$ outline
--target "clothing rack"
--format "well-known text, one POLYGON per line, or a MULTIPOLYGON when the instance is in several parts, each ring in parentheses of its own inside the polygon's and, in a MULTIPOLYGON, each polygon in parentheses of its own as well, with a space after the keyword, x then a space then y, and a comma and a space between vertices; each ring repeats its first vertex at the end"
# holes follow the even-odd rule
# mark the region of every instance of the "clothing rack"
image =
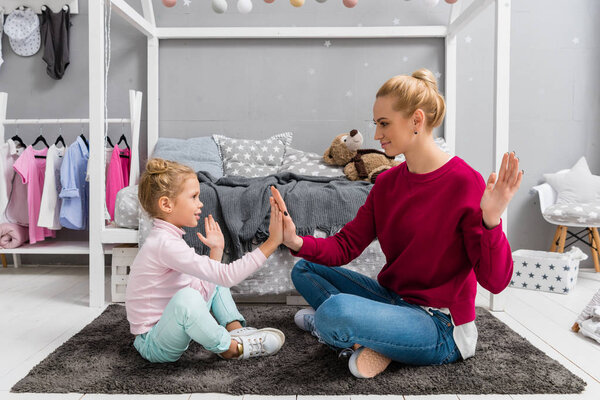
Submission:
MULTIPOLYGON (((0 249, 0 253, 4 265, 5 254, 13 254, 14 268, 21 265, 20 254, 90 254, 90 239, 84 241, 65 241, 49 239, 33 244, 29 244, 13 249, 0 249)), ((142 92, 129 90, 130 118, 108 118, 103 120, 108 124, 122 124, 129 123, 131 127, 132 144, 134 151, 132 152, 130 174, 130 185, 135 185, 139 178, 139 155, 136 149, 139 147, 139 136, 142 100, 142 92)), ((35 119, 28 118, 22 119, 7 119, 8 92, 0 92, 0 138, 5 142, 5 125, 18 125, 85 124, 90 124, 90 118, 69 118, 35 119)), ((90 187, 98 185, 105 186, 105 177, 100 175, 101 182, 98 182, 98 175, 90 174, 90 187)), ((114 242, 103 247, 103 254, 112 254, 112 250, 117 244, 114 242)), ((90 151, 90 163, 93 155, 98 153, 90 151)), ((87 215, 93 215, 90 211, 87 215)), ((90 237, 93 231, 90 229, 90 237)))
POLYGON ((0 0, 0 9, 3 9, 4 14, 8 14, 16 9, 21 9, 25 7, 32 9, 36 14, 41 14, 41 8, 45 6, 50 8, 54 12, 58 12, 63 7, 67 5, 69 6, 70 14, 79 14, 78 5, 78 0, 46 0, 42 1, 36 0, 0 0))

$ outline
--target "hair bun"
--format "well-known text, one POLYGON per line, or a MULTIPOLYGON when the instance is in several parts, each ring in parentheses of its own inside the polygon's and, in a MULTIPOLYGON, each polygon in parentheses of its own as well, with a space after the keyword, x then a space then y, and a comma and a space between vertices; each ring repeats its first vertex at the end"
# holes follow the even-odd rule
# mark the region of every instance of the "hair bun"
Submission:
POLYGON ((436 78, 430 70, 423 68, 413 72, 412 77, 424 81, 427 85, 436 90, 436 92, 438 91, 438 87, 436 78))
POLYGON ((168 163, 166 160, 159 158, 153 158, 148 161, 146 167, 146 171, 151 175, 161 174, 167 172, 168 168, 168 163))

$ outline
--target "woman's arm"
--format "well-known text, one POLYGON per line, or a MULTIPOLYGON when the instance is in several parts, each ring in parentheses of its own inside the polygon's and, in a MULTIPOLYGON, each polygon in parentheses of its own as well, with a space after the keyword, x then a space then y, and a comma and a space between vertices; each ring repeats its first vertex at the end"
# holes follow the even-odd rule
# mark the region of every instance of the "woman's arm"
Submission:
POLYGON ((503 158, 497 180, 495 172, 489 176, 486 186, 479 176, 480 191, 485 185, 478 209, 475 204, 472 210, 463 222, 463 228, 466 249, 473 266, 478 282, 485 288, 493 293, 499 293, 509 284, 513 269, 512 252, 506 236, 502 230, 501 217, 519 187, 522 180, 523 172, 519 170, 519 162, 514 153, 506 153, 503 158))
POLYGON ((296 233, 296 227, 281 195, 275 187, 271 187, 272 194, 278 206, 283 211, 283 244, 292 250, 293 255, 304 258, 309 261, 331 266, 345 265, 360 255, 363 251, 376 237, 373 200, 375 185, 368 196, 364 205, 360 207, 355 218, 344 226, 337 234, 327 238, 316 238, 312 236, 299 237, 296 233))

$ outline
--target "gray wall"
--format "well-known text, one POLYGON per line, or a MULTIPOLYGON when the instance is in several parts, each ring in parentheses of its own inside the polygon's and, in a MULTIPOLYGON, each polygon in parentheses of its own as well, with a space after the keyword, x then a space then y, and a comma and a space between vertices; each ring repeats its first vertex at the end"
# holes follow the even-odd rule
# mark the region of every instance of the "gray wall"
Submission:
MULTIPOLYGON (((387 78, 425 67, 440 73, 439 84, 444 85, 444 47, 442 39, 395 40, 331 40, 332 46, 324 47, 324 40, 300 40, 162 41, 160 62, 161 78, 160 130, 163 137, 188 137, 220 133, 236 137, 263 138, 282 131, 294 131, 294 147, 321 153, 336 134, 358 127, 369 139, 364 147, 377 147, 372 138, 372 104, 375 92, 387 78)), ((542 219, 537 201, 528 188, 538 183, 543 173, 569 167, 584 154, 593 172, 600 175, 599 142, 599 78, 596 70, 600 60, 598 44, 600 3, 594 0, 512 0, 510 148, 516 151, 526 172, 522 186, 509 207, 509 238, 513 248, 547 249, 555 228, 542 219)), ((298 10, 281 0, 269 5, 257 0, 250 15, 238 14, 234 1, 229 0, 229 12, 218 16, 210 8, 210 0, 192 0, 189 8, 180 0, 175 8, 167 9, 155 0, 158 26, 370 26, 446 24, 450 7, 443 1, 431 10, 418 1, 362 0, 355 9, 347 9, 335 0, 322 4, 309 0, 298 10)), ((8 118, 80 117, 88 114, 87 0, 80 0, 80 14, 73 17, 71 64, 62 82, 46 77, 41 53, 27 59, 14 56, 5 37, 3 41, 5 63, 0 68, 0 90, 9 92, 8 118)), ((491 6, 481 17, 467 26, 458 38, 458 124, 457 153, 486 177, 492 171, 493 85, 493 40, 494 10, 491 6)), ((146 67, 144 37, 112 13, 112 52, 108 90, 109 116, 119 117, 128 115, 127 88, 145 91, 146 67)), ((30 142, 38 134, 39 127, 20 127, 20 135, 30 142)), ((62 127, 68 142, 80 133, 80 127, 62 127)), ((121 135, 121 126, 112 127, 108 135, 115 140, 121 135)), ((56 136, 57 126, 44 129, 50 139, 56 136)), ((127 0, 138 12, 142 10, 137 0, 127 0)), ((12 137, 12 126, 6 133, 12 137)))

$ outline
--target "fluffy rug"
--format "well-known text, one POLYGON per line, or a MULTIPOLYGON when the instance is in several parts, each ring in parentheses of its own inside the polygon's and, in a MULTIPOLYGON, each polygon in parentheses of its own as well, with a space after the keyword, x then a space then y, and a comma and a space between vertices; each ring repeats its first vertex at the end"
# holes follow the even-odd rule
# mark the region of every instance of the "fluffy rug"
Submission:
POLYGON ((483 309, 477 309, 479 340, 475 357, 455 364, 440 366, 414 367, 394 363, 382 374, 372 380, 357 380, 348 372, 347 363, 309 334, 298 329, 293 322, 293 316, 298 307, 279 305, 239 306, 249 325, 259 327, 270 326, 280 328, 286 334, 286 344, 276 356, 242 361, 224 361, 193 342, 180 361, 170 364, 152 364, 142 359, 132 346, 133 338, 129 333, 124 306, 110 305, 104 313, 52 353, 11 389, 15 392, 53 392, 150 394, 155 393, 215 393, 276 395, 389 394, 422 395, 447 393, 456 394, 494 394, 579 393, 584 389, 585 382, 554 361, 483 309))

